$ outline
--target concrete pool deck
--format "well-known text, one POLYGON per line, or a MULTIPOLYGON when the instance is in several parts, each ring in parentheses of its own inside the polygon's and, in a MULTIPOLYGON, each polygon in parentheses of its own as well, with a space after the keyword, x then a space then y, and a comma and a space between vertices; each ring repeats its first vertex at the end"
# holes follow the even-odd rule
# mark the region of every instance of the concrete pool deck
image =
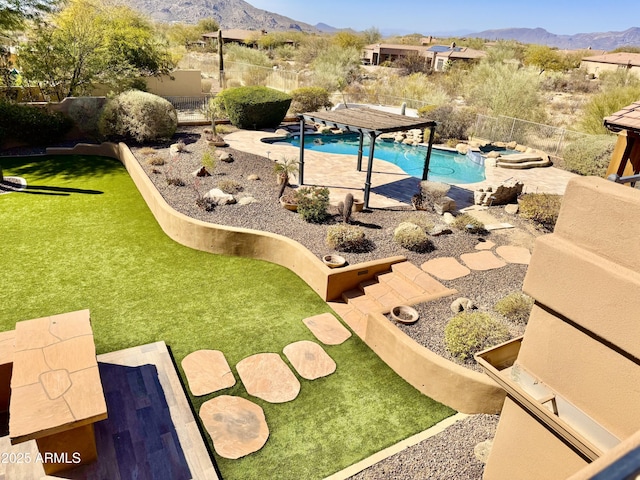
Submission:
MULTIPOLYGON (((336 205, 347 193, 351 193, 357 198, 363 198, 367 159, 363 157, 363 171, 359 172, 356 168, 357 156, 334 154, 305 150, 304 184, 310 186, 327 186, 330 190, 330 202, 336 205)), ((494 167, 485 169, 486 181, 468 184, 454 184, 453 195, 461 208, 472 203, 472 192, 477 189, 500 184, 508 180, 518 180, 524 183, 524 193, 541 193, 564 194, 568 181, 578 175, 552 167, 519 170, 494 167)), ((418 191, 419 179, 408 175, 397 166, 385 161, 374 159, 371 191, 369 204, 370 208, 398 208, 410 205, 411 196, 418 191)), ((283 135, 261 131, 240 130, 225 136, 225 140, 233 149, 266 157, 274 161, 286 158, 298 158, 300 148, 285 144, 273 144, 262 142, 262 138, 277 138, 283 135)))

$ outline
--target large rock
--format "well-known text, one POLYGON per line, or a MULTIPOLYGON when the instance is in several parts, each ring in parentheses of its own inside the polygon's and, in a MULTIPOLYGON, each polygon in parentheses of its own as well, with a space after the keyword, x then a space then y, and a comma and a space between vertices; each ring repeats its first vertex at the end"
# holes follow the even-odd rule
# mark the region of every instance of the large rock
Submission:
POLYGON ((193 172, 192 171, 192 176, 197 177, 207 177, 212 175, 207 171, 206 167, 203 166, 201 167, 193 172))
POLYGON ((469 144, 459 143, 455 147, 458 152, 459 153, 465 155, 469 152, 470 148, 469 144))
POLYGON ((453 313, 458 313, 464 311, 468 311, 472 310, 476 308, 475 304, 469 299, 464 297, 461 297, 453 301, 450 308, 453 313))
POLYGON ((452 212, 456 210, 457 206, 455 200, 447 196, 445 196, 437 200, 436 200, 433 207, 436 213, 442 215, 446 212, 452 212))
POLYGON ((235 204, 237 199, 230 194, 228 194, 219 189, 212 189, 205 194, 204 198, 210 199, 214 204, 218 205, 222 205, 235 204))
POLYGON ((475 205, 483 205, 487 206, 494 205, 502 205, 514 202, 521 193, 524 185, 521 182, 515 181, 507 182, 500 185, 487 187, 486 189, 480 189, 474 192, 474 201, 475 205))
POLYGON ((226 163, 229 163, 233 162, 233 157, 229 152, 221 151, 217 153, 217 155, 219 160, 226 163))

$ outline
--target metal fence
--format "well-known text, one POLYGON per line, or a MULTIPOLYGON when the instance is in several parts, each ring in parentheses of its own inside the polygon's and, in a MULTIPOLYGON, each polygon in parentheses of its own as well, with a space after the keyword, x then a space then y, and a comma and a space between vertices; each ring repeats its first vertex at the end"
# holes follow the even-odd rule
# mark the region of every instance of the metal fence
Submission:
MULTIPOLYGON (((258 85, 265 86, 285 92, 289 92, 300 87, 299 73, 295 71, 285 70, 272 67, 265 67, 251 64, 229 61, 224 61, 224 76, 222 84, 224 88, 243 86, 254 86, 258 85)), ((220 84, 219 65, 217 60, 206 66, 210 70, 205 72, 218 87, 220 84)))
POLYGON ((473 135, 482 138, 493 141, 499 141, 507 143, 514 142, 544 151, 552 157, 563 158, 563 151, 565 146, 575 141, 589 137, 590 135, 561 128, 504 116, 492 117, 481 115, 477 115, 475 127, 473 135))
POLYGON ((167 96, 163 97, 171 103, 176 109, 178 116, 178 124, 197 123, 202 123, 208 120, 207 119, 204 110, 212 96, 208 94, 201 94, 203 95, 194 97, 188 96, 167 96))
POLYGON ((338 103, 346 103, 367 104, 391 106, 395 106, 400 107, 404 102, 407 108, 418 109, 430 105, 429 103, 424 101, 398 96, 378 94, 374 92, 370 93, 362 92, 364 93, 350 94, 331 94, 330 99, 334 105, 338 103))

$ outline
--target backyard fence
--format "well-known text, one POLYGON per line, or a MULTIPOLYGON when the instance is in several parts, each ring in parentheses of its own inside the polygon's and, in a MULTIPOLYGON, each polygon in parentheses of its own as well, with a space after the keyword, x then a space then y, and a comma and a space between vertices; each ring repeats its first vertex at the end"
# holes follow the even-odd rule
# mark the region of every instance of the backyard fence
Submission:
POLYGON ((505 116, 491 117, 478 114, 473 134, 478 137, 493 141, 498 141, 508 143, 514 141, 522 145, 541 150, 555 158, 562 158, 565 146, 575 141, 589 137, 590 135, 558 127, 546 125, 505 116))
MULTIPOLYGON (((285 92, 289 92, 298 88, 300 84, 298 72, 271 67, 267 67, 231 61, 224 61, 224 71, 223 88, 243 86, 265 86, 285 92)), ((213 80, 215 88, 220 86, 219 69, 219 65, 217 59, 206 65, 207 69, 203 71, 213 80)))
POLYGON ((163 97, 173 105, 177 111, 179 124, 198 123, 207 121, 207 117, 203 112, 212 96, 208 94, 204 94, 200 96, 167 96, 163 97))
POLYGON ((350 93, 346 94, 341 94, 337 93, 330 96, 330 99, 333 104, 342 103, 369 104, 377 105, 394 106, 400 107, 404 102, 407 108, 417 109, 430 105, 428 102, 399 96, 387 95, 382 94, 362 92, 355 94, 350 93))

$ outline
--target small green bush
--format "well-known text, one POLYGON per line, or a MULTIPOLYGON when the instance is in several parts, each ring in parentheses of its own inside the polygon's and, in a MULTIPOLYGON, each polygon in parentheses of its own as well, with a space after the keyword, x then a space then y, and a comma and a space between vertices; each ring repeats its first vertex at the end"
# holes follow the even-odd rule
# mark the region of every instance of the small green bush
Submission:
POLYGON ((469 214, 465 213, 460 215, 456 216, 451 226, 456 229, 470 232, 475 233, 479 231, 483 231, 485 227, 483 223, 469 214))
POLYGON ((403 222, 394 230, 394 241, 404 248, 420 253, 424 253, 433 250, 433 245, 423 228, 413 223, 407 222, 403 222))
POLYGON ((557 220, 562 200, 562 195, 539 193, 524 194, 519 201, 519 214, 525 218, 530 219, 543 228, 548 231, 552 231, 557 220))
POLYGON ((616 141, 616 137, 611 135, 595 135, 591 136, 586 136, 569 144, 564 148, 563 153, 564 166, 569 171, 582 175, 591 175, 604 177, 614 149, 616 141))
POLYGON ((528 320, 533 304, 533 299, 521 292, 514 292, 499 300, 494 306, 494 310, 498 313, 511 320, 519 322, 525 322, 528 320))
POLYGON ((416 212, 405 216, 401 220, 401 222, 409 222, 419 226, 421 228, 427 233, 431 231, 435 226, 433 222, 428 218, 426 214, 416 212))
POLYGON ((131 90, 122 93, 109 101, 105 107, 99 121, 99 131, 103 136, 113 138, 123 137, 133 139, 138 142, 169 138, 173 136, 177 128, 177 115, 175 109, 170 102, 158 96, 148 93, 135 90, 131 90))
POLYGON ((236 181, 229 179, 225 179, 218 182, 217 187, 225 193, 229 194, 233 194, 237 193, 242 190, 242 185, 236 181))
POLYGON ((253 86, 251 87, 240 87, 223 90, 219 95, 224 105, 226 113, 234 126, 244 129, 276 128, 284 118, 291 103, 292 97, 282 92, 261 86, 253 86))
POLYGON ((360 227, 352 225, 341 224, 339 225, 335 225, 328 228, 325 242, 327 246, 335 250, 343 252, 350 252, 354 253, 367 251, 371 248, 371 244, 366 238, 364 230, 360 227))
POLYGON ((92 135, 97 135, 99 119, 102 113, 102 110, 106 102, 104 98, 100 97, 79 97, 73 99, 68 111, 68 115, 73 121, 80 131, 92 135))
POLYGON ((63 114, 58 112, 51 113, 45 109, 29 106, 16 104, 0 100, 0 142, 10 139, 27 143, 31 145, 46 145, 58 141, 71 129, 73 122, 63 114))
POLYGON ((304 220, 311 223, 321 223, 327 219, 328 215, 327 211, 329 204, 329 189, 325 187, 301 187, 295 191, 295 198, 297 202, 297 210, 304 220))
POLYGON ((452 355, 463 361, 467 359, 472 358, 474 354, 485 349, 506 341, 510 338, 509 331, 505 325, 487 313, 483 312, 462 312, 450 320, 445 328, 445 343, 447 348, 452 355))
POLYGON ((329 94, 326 89, 319 87, 303 87, 292 91, 291 93, 292 99, 290 110, 294 113, 314 112, 319 110, 322 108, 328 108, 332 106, 332 104, 329 98, 329 94))

